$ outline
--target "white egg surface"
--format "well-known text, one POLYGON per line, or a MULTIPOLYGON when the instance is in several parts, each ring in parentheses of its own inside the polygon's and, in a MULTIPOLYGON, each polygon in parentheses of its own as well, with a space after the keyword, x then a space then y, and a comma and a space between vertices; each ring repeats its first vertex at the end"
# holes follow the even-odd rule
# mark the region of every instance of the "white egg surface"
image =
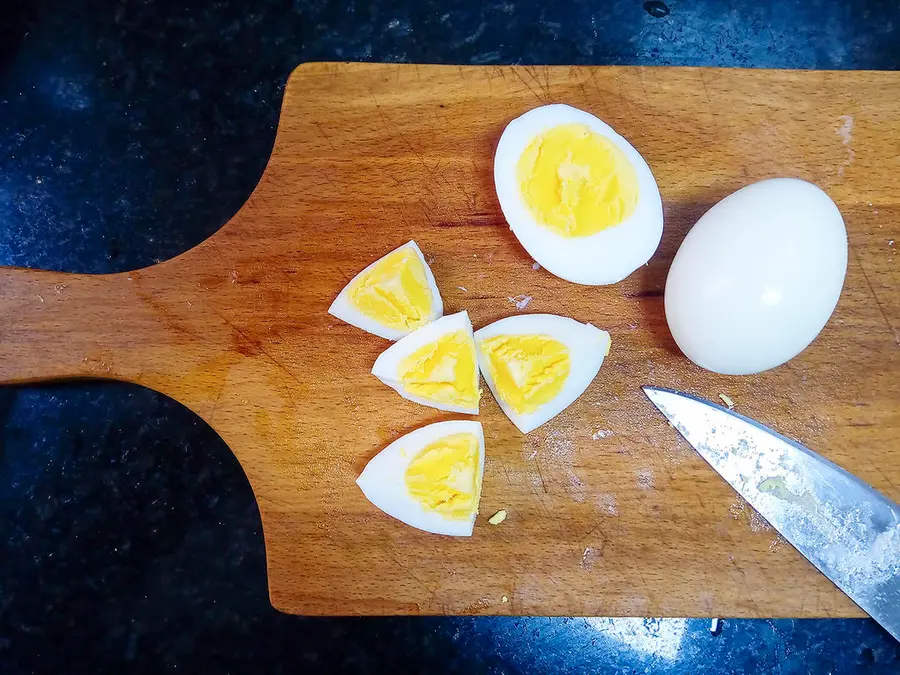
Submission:
POLYGON ((378 357, 372 369, 372 374, 410 401, 451 412, 478 414, 480 398, 479 372, 471 322, 466 311, 440 318, 396 342, 378 357))
POLYGON ((589 324, 583 324, 570 318, 545 314, 510 316, 476 331, 475 338, 480 367, 486 382, 503 411, 521 432, 528 433, 557 415, 574 402, 585 390, 597 374, 610 347, 609 334, 589 324))
POLYGON ((356 275, 343 289, 329 308, 329 313, 345 322, 386 339, 397 340, 443 315, 443 303, 432 273, 420 249, 413 240, 372 263, 356 275))
POLYGON ((714 372, 737 375, 756 373, 778 366, 800 353, 815 339, 835 309, 846 274, 848 251, 846 230, 842 216, 830 197, 815 185, 798 179, 779 178, 762 181, 742 188, 713 206, 692 228, 678 250, 668 275, 665 291, 665 311, 668 325, 679 348, 696 364, 714 372))
POLYGON ((511 121, 501 136, 494 158, 494 181, 499 202, 506 221, 526 251, 543 267, 556 276, 580 284, 593 285, 617 283, 647 262, 657 248, 662 235, 663 221, 662 203, 656 182, 647 164, 630 143, 594 115, 563 104, 554 104, 536 108, 511 121))
POLYGON ((391 443, 368 463, 357 482, 367 499, 382 511, 408 525, 431 533, 455 536, 471 536, 479 505, 484 466, 484 438, 481 424, 473 421, 447 421, 429 425, 412 432, 391 443))

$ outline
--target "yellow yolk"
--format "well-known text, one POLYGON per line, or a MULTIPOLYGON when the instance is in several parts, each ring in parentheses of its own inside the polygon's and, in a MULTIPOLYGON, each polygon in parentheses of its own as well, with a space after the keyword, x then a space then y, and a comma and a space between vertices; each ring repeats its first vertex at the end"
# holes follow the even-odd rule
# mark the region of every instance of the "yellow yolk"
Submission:
POLYGON ((399 362, 397 374, 409 394, 440 403, 475 408, 478 404, 480 396, 478 381, 477 359, 473 340, 465 330, 443 335, 439 339, 420 348, 399 362))
POLYGON ((466 519, 477 510, 480 488, 478 475, 479 457, 479 442, 474 434, 460 433, 444 437, 428 445, 410 463, 405 473, 405 482, 408 492, 426 509, 435 511, 451 519, 466 519))
POLYGON ((413 330, 429 322, 432 305, 432 294, 428 284, 425 268, 415 251, 405 247, 390 254, 375 264, 370 270, 355 281, 349 291, 349 298, 352 305, 363 314, 390 328, 400 330, 413 330))
POLYGON ((490 373, 499 397, 518 414, 530 414, 559 395, 569 375, 571 366, 569 350, 563 343, 544 335, 501 335, 486 339, 480 345, 488 359, 490 373))
POLYGON ((637 203, 639 190, 636 172, 625 154, 609 139, 590 130, 587 125, 569 124, 554 127, 536 137, 521 155, 517 165, 517 180, 524 200, 531 214, 538 223, 565 237, 579 237, 592 235, 622 222, 632 214, 637 203))

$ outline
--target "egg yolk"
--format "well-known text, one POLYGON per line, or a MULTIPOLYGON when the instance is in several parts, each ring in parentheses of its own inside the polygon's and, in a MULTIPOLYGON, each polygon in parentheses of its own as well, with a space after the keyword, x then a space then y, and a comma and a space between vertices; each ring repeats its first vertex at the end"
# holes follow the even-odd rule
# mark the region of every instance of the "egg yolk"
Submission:
POLYGON ((480 492, 478 473, 479 459, 479 442, 475 435, 468 433, 460 433, 444 437, 426 446, 410 463, 405 473, 405 482, 408 492, 427 510, 435 511, 450 519, 466 519, 477 509, 480 492))
POLYGON ((500 335, 481 341, 481 347, 487 357, 490 373, 499 397, 518 414, 530 414, 559 395, 570 373, 571 365, 569 349, 562 343, 546 335, 500 335))
POLYGON ((397 375, 407 391, 416 396, 436 402, 464 407, 477 407, 480 397, 478 378, 477 360, 473 339, 465 330, 445 334, 435 341, 421 347, 402 360, 398 366, 397 375))
POLYGON ((360 312, 384 325, 397 330, 410 331, 429 323, 432 306, 432 295, 428 282, 424 265, 416 253, 408 247, 393 252, 379 261, 367 272, 354 281, 349 291, 350 302, 360 312))
POLYGON ((592 235, 622 222, 632 214, 637 204, 639 190, 636 172, 627 157, 613 142, 582 124, 569 124, 554 127, 535 137, 520 157, 517 166, 517 179, 523 199, 532 216, 539 224, 565 237, 580 237, 592 235))

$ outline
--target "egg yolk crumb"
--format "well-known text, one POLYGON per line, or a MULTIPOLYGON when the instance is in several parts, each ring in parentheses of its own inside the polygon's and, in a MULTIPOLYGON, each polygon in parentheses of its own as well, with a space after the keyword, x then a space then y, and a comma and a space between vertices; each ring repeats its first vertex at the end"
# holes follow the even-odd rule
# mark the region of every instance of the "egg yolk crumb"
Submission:
POLYGON ((404 247, 384 257, 367 272, 354 281, 349 291, 350 302, 358 311, 384 325, 397 330, 413 330, 429 323, 432 306, 432 294, 427 279, 425 267, 414 250, 404 247))
POLYGON ((638 180, 634 168, 626 156, 612 141, 580 123, 555 126, 535 137, 522 154, 517 165, 517 178, 522 196, 531 214, 538 223, 565 237, 580 237, 592 235, 622 222, 632 215, 638 201, 638 180))
POLYGON ((490 373, 499 397, 518 414, 530 414, 559 395, 569 375, 571 367, 569 349, 562 343, 546 335, 500 335, 481 341, 481 347, 487 357, 490 373))
POLYGON ((506 520, 508 513, 505 509, 500 509, 502 510, 497 511, 494 515, 489 518, 488 522, 492 525, 496 526, 500 524, 506 520))
POLYGON ((478 439, 474 434, 460 433, 444 437, 426 446, 408 465, 404 477, 407 490, 425 509, 437 512, 450 519, 466 519, 477 510, 480 493, 480 488, 477 468, 480 460, 478 439))
POLYGON ((438 339, 417 349, 399 363, 397 373, 399 379, 410 394, 436 402, 464 407, 477 407, 480 397, 478 378, 477 360, 473 339, 465 330, 443 335, 438 339))

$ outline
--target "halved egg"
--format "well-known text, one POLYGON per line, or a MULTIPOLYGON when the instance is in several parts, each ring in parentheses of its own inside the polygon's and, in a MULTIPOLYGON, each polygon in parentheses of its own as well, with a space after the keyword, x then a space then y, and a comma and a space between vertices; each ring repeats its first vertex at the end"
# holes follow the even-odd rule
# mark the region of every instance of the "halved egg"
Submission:
POLYGON ((543 267, 555 275, 576 283, 589 285, 610 284, 620 281, 649 260, 661 240, 663 221, 662 203, 656 182, 647 164, 631 144, 595 116, 567 105, 555 104, 533 109, 509 123, 499 141, 494 162, 494 181, 501 209, 512 230, 528 253, 543 267))
POLYGON ((410 241, 369 265, 354 277, 340 293, 328 310, 330 314, 356 327, 384 338, 396 340, 442 316, 443 312, 442 300, 431 271, 415 241, 410 241))
POLYGON ((440 318, 396 342, 378 357, 372 369, 373 374, 408 400, 447 411, 474 414, 478 413, 480 396, 479 373, 472 326, 466 311, 440 318))
POLYGON ((476 346, 481 372, 501 408, 520 431, 528 433, 559 414, 582 394, 596 375, 610 347, 609 334, 589 324, 583 324, 570 318, 544 314, 509 316, 475 332, 476 346))
POLYGON ((484 465, 484 441, 482 424, 472 421, 447 421, 429 425, 412 432, 391 443, 368 463, 357 482, 367 499, 387 514, 413 527, 429 532, 454 536, 471 536, 479 505, 484 465))

